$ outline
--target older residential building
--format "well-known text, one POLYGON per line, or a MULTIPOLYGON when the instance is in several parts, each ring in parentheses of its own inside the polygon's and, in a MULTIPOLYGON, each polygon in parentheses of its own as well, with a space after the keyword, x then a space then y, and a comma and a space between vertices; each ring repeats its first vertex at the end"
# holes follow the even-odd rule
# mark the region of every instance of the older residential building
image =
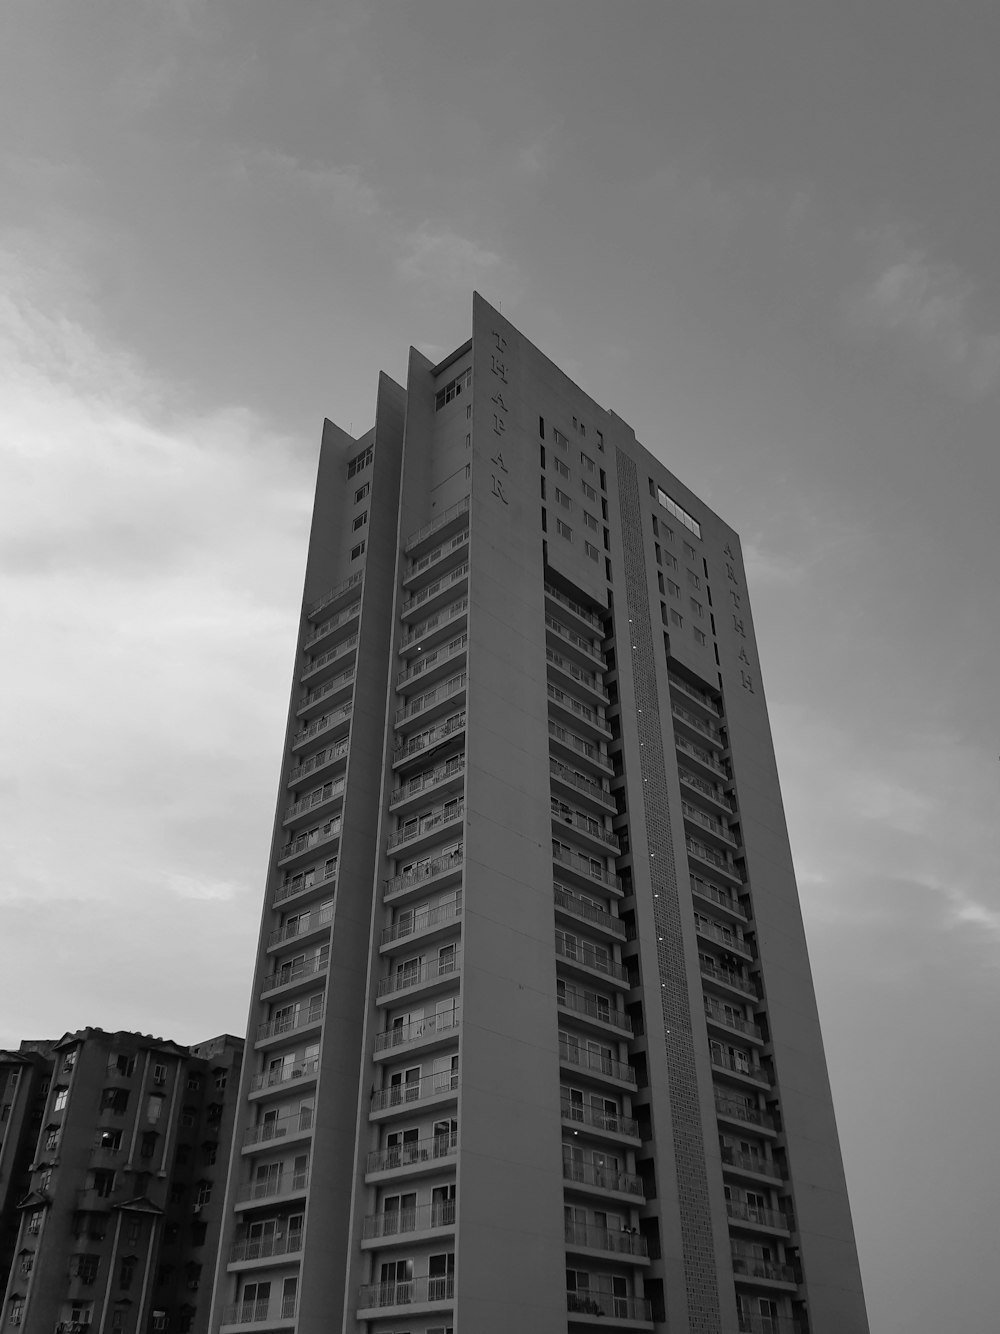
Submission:
POLYGON ((552 1334, 560 1329, 714 1334, 865 1334, 868 1324, 738 535, 664 466, 665 440, 645 449, 622 419, 600 407, 478 296, 469 341, 437 365, 412 350, 406 388, 380 378, 374 428, 358 440, 325 423, 273 847, 267 883, 212 1329, 386 1334, 552 1334))
POLYGON ((0 1174, 0 1219, 15 1211, 20 1222, 0 1281, 6 1282, 0 1331, 27 1334, 138 1334, 167 1330, 200 1334, 208 1328, 209 1300, 220 1231, 225 1165, 228 1161, 243 1044, 228 1034, 190 1048, 158 1038, 91 1028, 68 1033, 57 1042, 23 1045, 18 1053, 0 1053, 0 1095, 11 1108, 0 1141, 0 1170, 6 1164, 8 1137, 21 1170, 0 1174))

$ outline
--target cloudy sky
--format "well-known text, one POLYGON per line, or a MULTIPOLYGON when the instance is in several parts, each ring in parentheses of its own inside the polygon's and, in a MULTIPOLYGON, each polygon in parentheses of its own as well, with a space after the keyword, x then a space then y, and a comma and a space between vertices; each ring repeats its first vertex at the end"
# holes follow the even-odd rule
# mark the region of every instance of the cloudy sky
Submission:
POLYGON ((371 423, 377 369, 403 379, 409 343, 438 356, 467 337, 477 287, 742 533, 874 1334, 992 1334, 996 1327, 1000 962, 996 821, 1000 782, 996 697, 1000 294, 996 3, 680 4, 393 4, 7 3, 0 12, 0 583, 2 934, 0 1045, 88 1024, 137 1028, 188 1041, 243 1028, 289 682, 318 438, 324 414, 360 435, 371 423))

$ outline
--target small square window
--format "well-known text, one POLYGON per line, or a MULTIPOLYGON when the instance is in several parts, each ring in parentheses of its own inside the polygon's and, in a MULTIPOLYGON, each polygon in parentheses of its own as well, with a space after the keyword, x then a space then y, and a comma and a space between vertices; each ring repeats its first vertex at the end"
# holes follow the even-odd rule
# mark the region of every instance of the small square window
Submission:
POLYGON ((354 531, 358 531, 368 523, 368 511, 364 511, 353 519, 352 530, 354 531))
POLYGON ((683 625, 683 619, 681 615, 671 608, 669 615, 670 615, 670 622, 679 627, 683 625))
POLYGON ((580 456, 581 463, 588 473, 593 474, 595 471, 596 466, 594 462, 585 452, 581 451, 580 456))
POLYGON ((700 645, 705 645, 707 641, 705 633, 695 627, 693 632, 696 642, 700 645))
POLYGON ((556 521, 556 529, 559 535, 572 542, 572 528, 561 520, 557 518, 556 521))
POLYGON ((358 503, 368 495, 370 491, 370 482, 366 482, 365 484, 356 490, 354 497, 354 503, 358 503))
POLYGON ((366 547, 366 542, 363 540, 351 549, 350 558, 353 561, 359 558, 364 554, 366 547))
POLYGON ((594 561, 597 562, 599 558, 599 550, 595 545, 590 542, 585 540, 585 551, 587 556, 594 561))
POLYGON ((554 467, 558 474, 565 478, 569 478, 570 474, 570 469, 563 461, 553 456, 552 462, 554 467))

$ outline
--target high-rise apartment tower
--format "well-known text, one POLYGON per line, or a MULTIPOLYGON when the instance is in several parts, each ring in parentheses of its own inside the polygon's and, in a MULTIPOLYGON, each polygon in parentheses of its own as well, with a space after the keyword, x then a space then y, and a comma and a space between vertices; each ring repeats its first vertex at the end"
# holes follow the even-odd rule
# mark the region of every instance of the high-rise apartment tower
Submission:
POLYGON ((668 1331, 678 1334, 864 1334, 868 1324, 738 538, 609 412, 599 407, 487 303, 475 297, 471 340, 437 365, 412 350, 406 390, 382 376, 374 429, 357 440, 326 423, 253 997, 242 1100, 211 1324, 224 1334, 240 1329, 438 1334, 668 1331))

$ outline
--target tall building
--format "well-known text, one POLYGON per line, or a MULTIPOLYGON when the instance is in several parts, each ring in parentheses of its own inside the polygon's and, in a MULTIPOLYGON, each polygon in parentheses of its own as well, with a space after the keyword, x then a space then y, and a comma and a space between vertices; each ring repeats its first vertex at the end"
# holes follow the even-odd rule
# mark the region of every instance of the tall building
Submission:
POLYGON ((325 424, 247 1047, 212 1333, 242 1329, 425 1334, 549 1334, 561 1330, 863 1334, 868 1325, 738 535, 507 321, 477 296, 470 340, 437 365, 411 350, 406 390, 382 376, 373 430, 357 440, 325 424))
POLYGON ((139 1334, 155 1331, 202 1334, 208 1329, 209 1303, 222 1217, 223 1187, 236 1103, 243 1041, 225 1035, 190 1048, 140 1034, 90 1028, 68 1033, 56 1042, 22 1043, 19 1052, 0 1052, 0 1218, 5 1226, 0 1281, 5 1287, 0 1323, 2 1334, 139 1334))

